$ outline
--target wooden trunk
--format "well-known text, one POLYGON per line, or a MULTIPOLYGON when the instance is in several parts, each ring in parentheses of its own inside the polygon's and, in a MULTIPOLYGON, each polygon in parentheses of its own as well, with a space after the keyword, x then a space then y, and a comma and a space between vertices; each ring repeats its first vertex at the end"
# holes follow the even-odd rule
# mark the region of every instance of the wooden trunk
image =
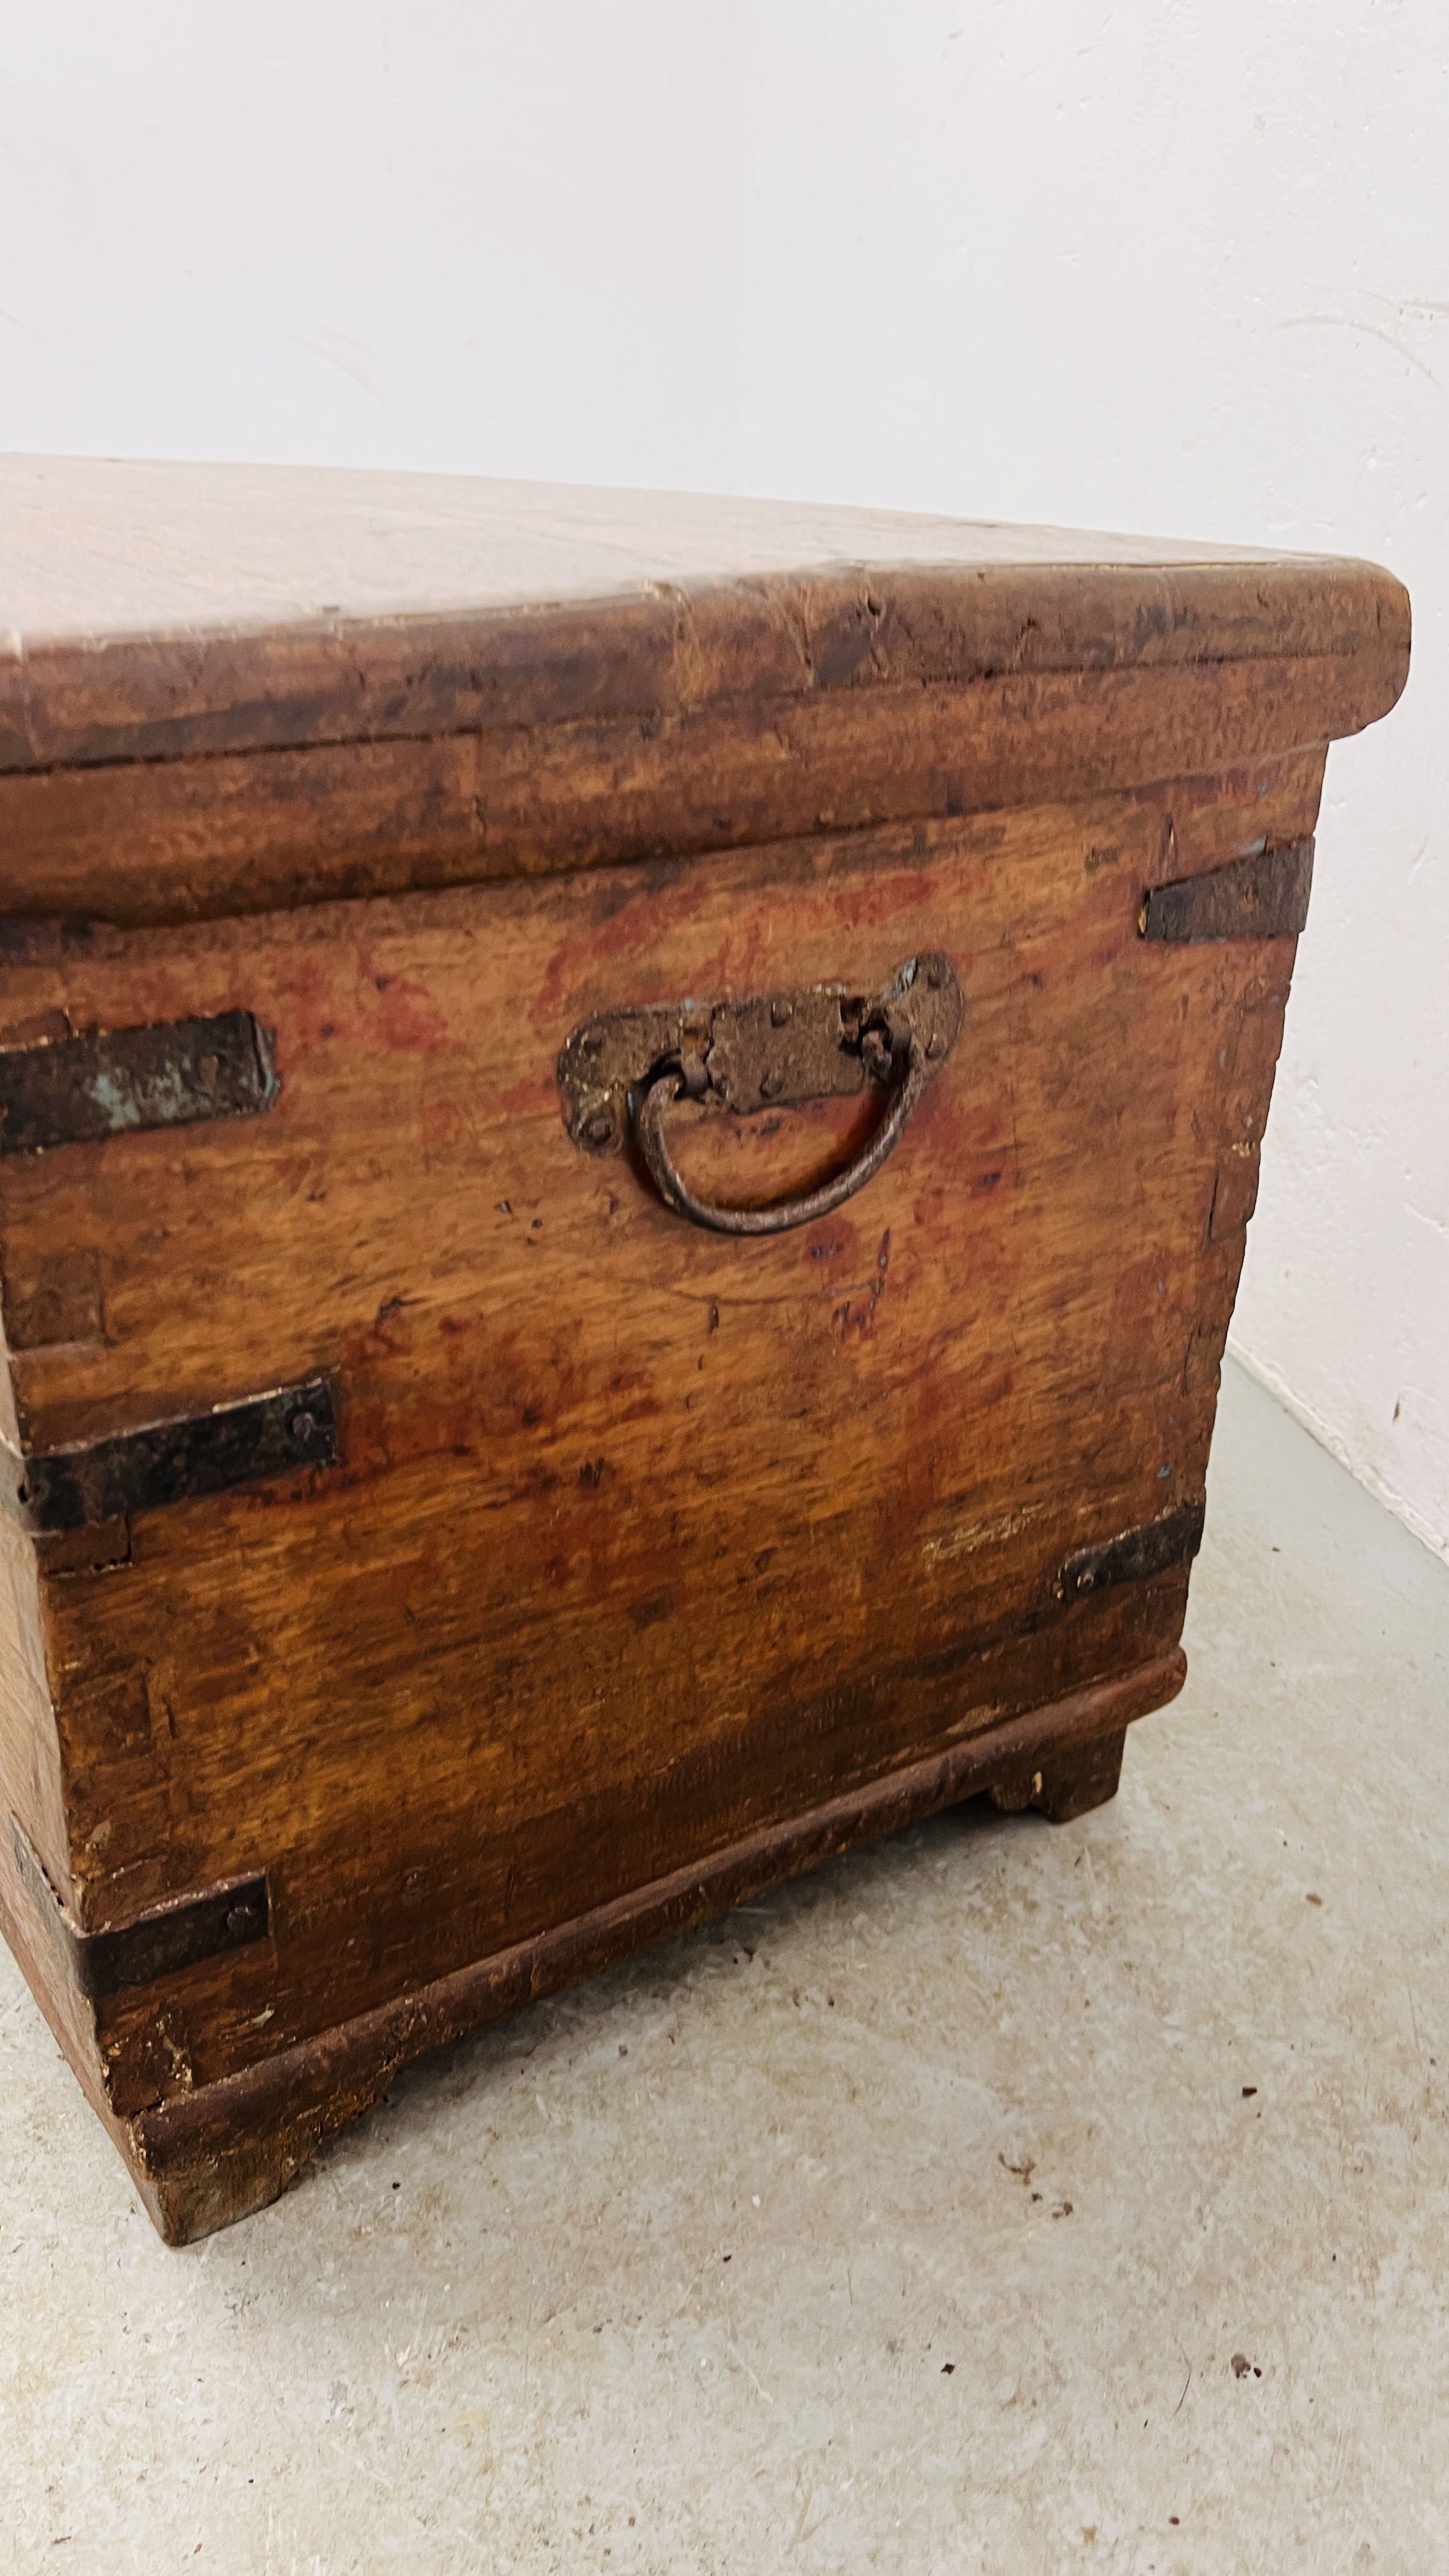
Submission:
POLYGON ((1388 710, 1407 671, 1406 597, 1368 566, 804 509, 408 478, 18 461, 0 474, 12 652, 0 665, 0 1271, 5 1329, 0 1921, 164 2235, 185 2240, 261 2205, 414 2054, 851 1843, 978 1791, 1068 1817, 1114 1791, 1126 1724, 1173 1696, 1218 1383, 1307 885, 1326 744, 1388 710), (781 1219, 820 1188, 807 1220, 740 1234, 695 1221, 700 1206, 781 1219))

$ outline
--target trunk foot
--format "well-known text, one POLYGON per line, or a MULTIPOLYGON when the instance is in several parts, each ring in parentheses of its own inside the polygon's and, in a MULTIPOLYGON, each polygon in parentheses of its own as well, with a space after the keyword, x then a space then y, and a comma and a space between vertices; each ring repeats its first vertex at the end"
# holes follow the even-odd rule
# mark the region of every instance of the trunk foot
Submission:
POLYGON ((1118 1790, 1126 1730, 1111 1732, 1060 1752, 1043 1754, 1030 1770, 1023 1768, 991 1786, 989 1794, 998 1808, 1011 1813, 1033 1805, 1055 1823, 1065 1823, 1110 1800, 1118 1790))

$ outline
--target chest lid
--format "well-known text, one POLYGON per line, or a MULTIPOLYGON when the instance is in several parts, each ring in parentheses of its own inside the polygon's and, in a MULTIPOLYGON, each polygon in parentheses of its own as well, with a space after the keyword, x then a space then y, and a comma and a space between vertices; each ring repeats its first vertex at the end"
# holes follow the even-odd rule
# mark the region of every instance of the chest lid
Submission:
POLYGON ((8 847, 0 913, 158 922, 730 846, 920 816, 1040 802, 1274 755, 1360 729, 1392 705, 1408 669, 1408 598, 1390 574, 1355 561, 782 503, 373 472, 13 457, 0 460, 0 826, 8 847))

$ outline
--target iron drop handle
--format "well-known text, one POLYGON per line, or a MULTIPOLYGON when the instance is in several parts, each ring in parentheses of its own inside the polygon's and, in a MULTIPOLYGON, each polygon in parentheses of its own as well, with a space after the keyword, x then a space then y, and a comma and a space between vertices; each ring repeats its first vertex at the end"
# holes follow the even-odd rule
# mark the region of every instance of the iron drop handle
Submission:
POLYGON ((566 1123, 575 1143, 592 1154, 622 1153, 632 1138, 664 1205, 708 1231, 761 1237, 809 1223, 839 1206, 877 1173, 894 1150, 929 1082, 950 1054, 965 1016, 959 985, 949 959, 935 952, 905 961, 884 991, 862 996, 837 983, 743 1000, 680 1004, 602 1014, 574 1029, 557 1065, 566 1123), (884 1094, 884 1113, 865 1145, 843 1170, 812 1191, 760 1207, 726 1207, 699 1197, 681 1177, 666 1140, 665 1119, 675 1104, 691 1099, 707 1110, 743 1116, 825 1097, 857 1095, 870 1088, 884 1094))

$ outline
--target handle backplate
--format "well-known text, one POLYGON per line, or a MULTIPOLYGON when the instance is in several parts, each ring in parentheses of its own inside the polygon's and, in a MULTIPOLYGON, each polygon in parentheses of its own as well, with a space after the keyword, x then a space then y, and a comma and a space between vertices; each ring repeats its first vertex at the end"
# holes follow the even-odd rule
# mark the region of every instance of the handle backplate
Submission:
POLYGON ((710 1108, 745 1115, 831 1096, 849 1096, 891 1079, 891 1045, 881 1042, 889 1019, 915 1041, 930 1074, 944 1062, 960 1031, 964 1008, 955 970, 944 955, 930 954, 906 961, 883 991, 864 996, 837 982, 743 999, 696 1000, 596 1014, 573 1030, 559 1055, 557 1071, 567 1132, 582 1150, 595 1154, 623 1152, 631 1139, 630 1098, 671 1067, 680 1072, 685 1094, 710 1108))
POLYGON ((864 995, 834 983, 760 996, 627 1009, 596 1015, 571 1032, 556 1067, 568 1133, 583 1151, 602 1156, 636 1145, 666 1205, 689 1220, 723 1233, 766 1234, 811 1221, 862 1186, 889 1156, 929 1081, 951 1051, 965 1016, 959 984, 949 958, 935 952, 905 961, 884 990, 864 995), (759 1209, 725 1209, 696 1198, 677 1171, 664 1138, 664 1114, 676 1101, 738 1116, 867 1091, 878 1089, 886 1112, 871 1141, 846 1170, 804 1197, 759 1209))

